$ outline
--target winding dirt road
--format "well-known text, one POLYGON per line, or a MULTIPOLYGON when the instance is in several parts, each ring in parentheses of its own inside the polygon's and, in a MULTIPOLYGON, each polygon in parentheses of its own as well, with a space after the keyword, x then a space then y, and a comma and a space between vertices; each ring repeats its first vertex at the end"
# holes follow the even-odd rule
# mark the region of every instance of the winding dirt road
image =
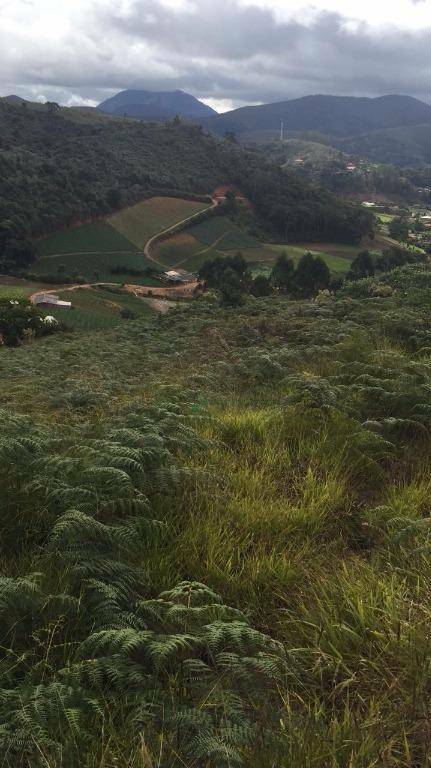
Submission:
POLYGON ((152 247, 161 239, 163 240, 168 235, 177 233, 178 228, 200 218, 204 214, 216 208, 219 204, 220 200, 212 197, 212 204, 206 208, 205 208, 189 217, 177 222, 164 230, 158 233, 148 240, 144 247, 144 255, 151 261, 166 269, 168 266, 154 258, 151 254, 152 247))

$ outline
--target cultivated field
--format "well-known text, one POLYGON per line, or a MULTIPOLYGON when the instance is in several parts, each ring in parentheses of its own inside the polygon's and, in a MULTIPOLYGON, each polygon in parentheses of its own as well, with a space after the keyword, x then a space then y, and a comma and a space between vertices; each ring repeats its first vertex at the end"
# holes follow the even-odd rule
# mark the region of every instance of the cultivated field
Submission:
POLYGON ((103 220, 63 230, 35 242, 35 246, 39 257, 57 255, 64 255, 78 253, 123 251, 128 252, 137 250, 136 246, 124 236, 114 227, 103 220))
POLYGON ((159 244, 154 253, 155 257, 163 264, 167 266, 193 270, 198 269, 206 259, 219 255, 226 255, 232 252, 241 251, 254 251, 256 256, 263 251, 264 246, 240 228, 227 217, 214 216, 199 223, 183 232, 178 234, 159 244))
POLYGON ((0 278, 0 298, 16 299, 28 297, 38 291, 43 292, 47 287, 45 283, 21 279, 21 278, 5 276, 1 275, 0 278))
POLYGON ((143 249, 147 241, 156 234, 208 207, 208 203, 200 203, 176 198, 162 197, 154 197, 113 214, 108 220, 110 225, 114 228, 138 248, 143 249))
POLYGON ((99 280, 122 283, 127 281, 145 285, 156 285, 157 281, 146 275, 136 275, 136 270, 144 270, 148 267, 157 270, 157 264, 147 259, 142 252, 147 241, 156 234, 184 219, 206 208, 207 204, 174 198, 162 197, 155 197, 115 213, 104 221, 100 221, 60 231, 35 242, 39 258, 31 268, 35 275, 52 276, 59 275, 59 281, 66 276, 71 277, 80 276, 91 282, 99 280))
POLYGON ((259 271, 258 267, 269 269, 281 251, 286 251, 289 257, 296 263, 305 252, 309 251, 315 255, 321 255, 333 273, 342 274, 348 271, 351 262, 363 247, 336 243, 299 243, 292 245, 261 243, 238 227, 228 217, 212 217, 183 232, 173 236, 159 245, 155 252, 155 257, 163 264, 170 267, 179 267, 193 271, 198 270, 204 261, 215 256, 225 256, 240 251, 247 260, 255 265, 255 270, 259 271))
POLYGON ((132 280, 140 284, 149 285, 158 284, 157 280, 146 275, 135 275, 134 270, 141 271, 148 267, 157 270, 157 265, 147 259, 143 254, 136 251, 128 253, 105 252, 93 253, 82 253, 45 257, 37 261, 32 267, 32 271, 38 275, 59 275, 59 283, 63 275, 73 276, 78 275, 83 277, 89 282, 101 281, 122 283, 132 280), (121 272, 116 270, 121 267, 121 272))

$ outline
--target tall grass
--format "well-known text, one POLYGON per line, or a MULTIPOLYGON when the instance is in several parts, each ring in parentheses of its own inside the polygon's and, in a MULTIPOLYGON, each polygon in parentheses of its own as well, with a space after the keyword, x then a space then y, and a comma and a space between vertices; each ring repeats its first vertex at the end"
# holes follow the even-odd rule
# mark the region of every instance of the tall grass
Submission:
POLYGON ((7 768, 136 767, 181 768, 303 768, 420 768, 429 764, 430 747, 430 488, 431 366, 428 343, 430 319, 419 274, 409 269, 402 274, 405 290, 385 299, 334 298, 323 307, 313 302, 256 301, 237 311, 197 305, 151 323, 137 321, 100 334, 48 338, 33 346, 0 351, 2 540, 0 546, 1 673, 0 736, 7 768))

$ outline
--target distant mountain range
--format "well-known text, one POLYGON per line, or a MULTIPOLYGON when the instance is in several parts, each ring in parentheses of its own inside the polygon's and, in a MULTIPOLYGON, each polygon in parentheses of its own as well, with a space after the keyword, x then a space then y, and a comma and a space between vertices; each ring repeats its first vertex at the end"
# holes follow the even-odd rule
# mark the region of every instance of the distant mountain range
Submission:
POLYGON ((316 131, 327 136, 340 138, 355 136, 377 130, 429 123, 431 124, 431 106, 411 97, 394 95, 374 98, 346 97, 316 95, 282 102, 240 108, 223 114, 214 116, 205 121, 205 127, 220 135, 232 130, 238 136, 269 138, 280 135, 280 126, 283 121, 285 135, 292 132, 316 131))
POLYGON ((121 92, 99 104, 98 109, 109 114, 133 117, 149 121, 163 121, 178 116, 195 120, 202 119, 217 115, 213 109, 203 103, 193 96, 180 90, 169 92, 154 92, 130 89, 121 92))
MULTIPOLYGON (((280 127, 283 122, 284 137, 320 141, 350 154, 364 157, 378 163, 388 163, 402 166, 431 164, 431 105, 409 96, 391 95, 373 98, 319 95, 273 103, 239 108, 220 115, 192 95, 182 91, 163 92, 129 89, 121 92, 101 103, 94 112, 105 113, 117 118, 125 116, 153 122, 164 122, 178 115, 187 121, 201 124, 206 131, 222 136, 229 132, 234 133, 242 144, 265 143, 280 138, 280 127)), ((42 104, 33 104, 16 95, 10 95, 1 100, 16 104, 24 103, 35 108, 43 108, 42 104)))

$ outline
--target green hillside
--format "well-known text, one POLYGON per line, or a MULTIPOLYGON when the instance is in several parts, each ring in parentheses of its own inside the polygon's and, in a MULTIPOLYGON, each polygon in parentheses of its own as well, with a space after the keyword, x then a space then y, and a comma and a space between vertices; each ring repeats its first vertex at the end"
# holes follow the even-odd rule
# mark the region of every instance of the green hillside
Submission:
POLYGON ((365 157, 377 163, 385 163, 403 167, 420 166, 424 164, 431 164, 431 132, 429 124, 422 124, 377 131, 346 139, 338 143, 339 147, 344 151, 365 157))
POLYGON ((273 139, 280 135, 280 124, 283 120, 288 131, 315 131, 334 137, 356 136, 374 130, 431 123, 431 106, 412 97, 395 95, 382 96, 375 98, 322 95, 312 95, 292 100, 239 108, 207 119, 204 123, 219 135, 223 135, 225 131, 234 131, 239 135, 246 134, 249 140, 255 131, 261 139, 266 132, 267 140, 273 139))
POLYGON ((4 271, 28 266, 34 256, 28 238, 46 235, 80 221, 108 215, 138 202, 150 193, 175 191, 188 195, 207 195, 219 185, 232 183, 239 187, 252 203, 261 227, 272 237, 320 240, 358 241, 371 225, 369 214, 358 207, 338 201, 328 193, 310 186, 253 152, 247 152, 234 143, 217 139, 205 133, 199 126, 143 123, 129 119, 113 118, 91 110, 58 109, 39 105, 9 103, 0 99, 0 267, 4 271))
MULTIPOLYGON (((57 334, 17 348, 0 347, 1 622, 2 672, 0 703, 0 741, 5 768, 83 768, 157 766, 209 768, 425 766, 430 752, 425 727, 428 709, 431 642, 429 630, 431 394, 430 335, 431 272, 428 265, 415 265, 345 286, 340 293, 315 300, 251 299, 240 309, 221 309, 203 300, 158 319, 123 320, 116 328, 104 330, 101 305, 97 333, 57 334)), ((117 312, 123 297, 101 291, 98 299, 117 312)), ((84 289, 74 299, 83 312, 90 293, 84 289)))

